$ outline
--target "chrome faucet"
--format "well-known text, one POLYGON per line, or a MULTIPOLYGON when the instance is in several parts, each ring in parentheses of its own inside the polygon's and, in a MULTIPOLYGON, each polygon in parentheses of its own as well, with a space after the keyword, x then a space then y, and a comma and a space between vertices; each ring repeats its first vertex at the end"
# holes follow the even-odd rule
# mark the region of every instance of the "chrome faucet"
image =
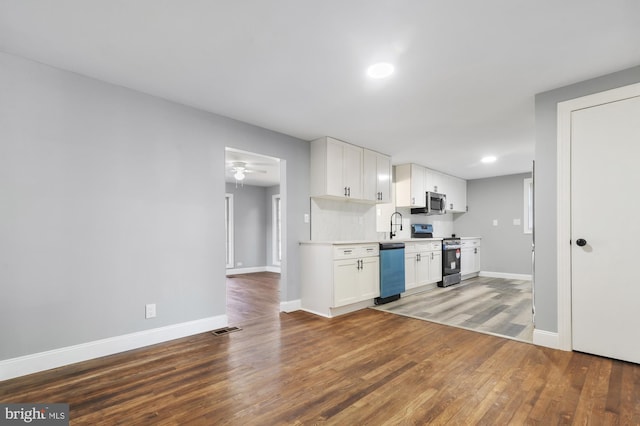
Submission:
POLYGON ((394 225, 395 227, 399 226, 399 230, 402 231, 402 214, 396 211, 397 212, 392 213, 390 221, 390 239, 392 239, 396 234, 394 231, 394 225), (396 216, 396 215, 400 216, 400 222, 398 225, 397 220, 394 224, 394 216, 396 216))

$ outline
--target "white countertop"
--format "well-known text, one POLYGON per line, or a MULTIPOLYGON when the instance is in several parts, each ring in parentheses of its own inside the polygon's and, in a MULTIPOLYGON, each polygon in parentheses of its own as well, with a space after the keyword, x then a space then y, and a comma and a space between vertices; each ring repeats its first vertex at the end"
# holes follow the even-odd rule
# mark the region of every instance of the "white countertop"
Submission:
POLYGON ((301 241, 300 244, 306 244, 329 245, 343 245, 366 244, 376 244, 380 243, 401 242, 419 242, 440 241, 444 238, 440 237, 435 237, 433 238, 413 238, 405 239, 377 240, 362 240, 340 241, 301 241))

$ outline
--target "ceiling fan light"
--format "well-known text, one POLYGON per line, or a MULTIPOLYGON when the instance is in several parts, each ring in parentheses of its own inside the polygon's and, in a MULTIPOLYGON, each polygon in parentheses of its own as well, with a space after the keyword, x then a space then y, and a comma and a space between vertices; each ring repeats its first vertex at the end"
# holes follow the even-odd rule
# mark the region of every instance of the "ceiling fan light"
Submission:
POLYGON ((237 170, 234 175, 234 178, 239 181, 244 179, 245 177, 245 175, 242 170, 237 170))

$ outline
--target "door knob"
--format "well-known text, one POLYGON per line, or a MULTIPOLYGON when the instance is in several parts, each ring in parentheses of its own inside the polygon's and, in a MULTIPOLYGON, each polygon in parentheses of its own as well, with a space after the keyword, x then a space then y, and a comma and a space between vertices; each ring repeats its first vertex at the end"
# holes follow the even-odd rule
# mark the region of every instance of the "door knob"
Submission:
POLYGON ((581 238, 576 240, 576 244, 581 247, 585 246, 587 243, 588 242, 584 239, 581 238))

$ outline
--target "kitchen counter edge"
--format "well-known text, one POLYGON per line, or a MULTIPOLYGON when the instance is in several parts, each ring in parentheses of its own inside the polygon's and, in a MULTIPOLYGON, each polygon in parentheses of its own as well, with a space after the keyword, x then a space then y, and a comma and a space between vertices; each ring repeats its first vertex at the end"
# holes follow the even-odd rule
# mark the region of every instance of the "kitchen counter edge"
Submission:
POLYGON ((401 242, 423 242, 436 241, 440 241, 444 238, 438 237, 433 238, 413 238, 405 239, 381 240, 362 240, 340 241, 300 241, 299 245, 300 244, 319 245, 343 245, 366 244, 376 244, 380 243, 401 242))

